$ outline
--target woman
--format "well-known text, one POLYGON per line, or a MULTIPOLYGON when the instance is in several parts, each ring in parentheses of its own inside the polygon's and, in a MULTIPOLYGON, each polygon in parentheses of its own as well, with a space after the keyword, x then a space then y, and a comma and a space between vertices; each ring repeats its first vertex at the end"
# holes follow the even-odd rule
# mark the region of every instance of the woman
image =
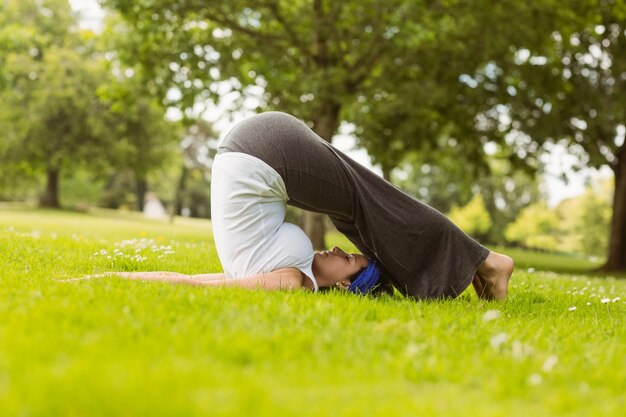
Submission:
POLYGON ((507 256, 490 251, 472 239, 436 210, 422 203, 373 173, 327 143, 299 120, 285 113, 267 112, 248 118, 234 127, 219 146, 212 170, 212 223, 217 251, 225 273, 191 276, 167 273, 129 273, 121 275, 133 279, 153 279, 198 285, 260 287, 268 289, 338 287, 357 292, 368 292, 377 284, 381 290, 397 289, 404 294, 418 299, 455 298, 472 283, 479 297, 489 299, 505 299, 514 262, 507 256), (334 224, 363 254, 347 254, 337 247, 331 251, 313 252, 311 242, 297 226, 284 222, 286 204, 326 214, 334 224))

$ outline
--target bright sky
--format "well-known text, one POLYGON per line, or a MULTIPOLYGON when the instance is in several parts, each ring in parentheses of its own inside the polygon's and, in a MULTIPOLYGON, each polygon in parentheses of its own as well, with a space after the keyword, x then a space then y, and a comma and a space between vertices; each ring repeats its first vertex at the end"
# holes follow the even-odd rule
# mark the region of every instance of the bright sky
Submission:
MULTIPOLYGON (((612 171, 607 166, 600 170, 586 169, 580 172, 574 172, 571 168, 576 162, 575 158, 568 154, 562 147, 554 147, 547 159, 546 175, 545 173, 542 186, 547 191, 548 205, 554 206, 563 199, 579 195, 584 191, 585 181, 591 178, 607 178, 612 176, 612 171), (569 180, 566 184, 560 177, 562 172, 568 173, 569 180)), ((103 11, 96 0, 69 0, 71 6, 80 16, 81 27, 93 29, 97 31, 101 28, 104 15, 103 11)), ((334 139, 332 144, 360 163, 381 175, 381 170, 377 167, 372 166, 370 157, 364 149, 356 148, 354 137, 344 133, 350 127, 343 125, 339 134, 334 139)), ((253 114, 252 110, 241 110, 229 118, 225 115, 224 106, 217 107, 209 104, 207 114, 210 121, 214 122, 217 130, 223 135, 238 121, 253 114)), ((170 116, 176 116, 176 111, 171 111, 170 116)), ((254 106, 254 100, 252 100, 250 108, 254 106)))

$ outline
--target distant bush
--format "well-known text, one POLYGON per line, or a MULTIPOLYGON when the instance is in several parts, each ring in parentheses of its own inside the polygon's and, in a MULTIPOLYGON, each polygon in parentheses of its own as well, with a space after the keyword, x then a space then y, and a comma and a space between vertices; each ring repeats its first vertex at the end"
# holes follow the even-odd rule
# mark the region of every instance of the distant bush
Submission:
POLYGON ((517 243, 529 248, 555 250, 559 250, 559 237, 561 233, 559 227, 560 219, 556 212, 549 209, 544 202, 540 202, 531 205, 522 210, 516 220, 505 229, 505 236, 508 241, 513 243, 517 243))
POLYGON ((486 208, 484 200, 481 194, 475 194, 472 198, 466 205, 461 207, 454 205, 447 216, 458 226, 468 234, 478 238, 486 234, 492 226, 492 220, 486 208))
POLYGON ((516 220, 507 227, 505 231, 507 242, 529 248, 559 252, 575 253, 588 256, 602 256, 606 254, 611 213, 612 182, 606 180, 588 187, 583 195, 562 201, 557 207, 551 209, 543 202, 532 204, 522 210, 516 220))

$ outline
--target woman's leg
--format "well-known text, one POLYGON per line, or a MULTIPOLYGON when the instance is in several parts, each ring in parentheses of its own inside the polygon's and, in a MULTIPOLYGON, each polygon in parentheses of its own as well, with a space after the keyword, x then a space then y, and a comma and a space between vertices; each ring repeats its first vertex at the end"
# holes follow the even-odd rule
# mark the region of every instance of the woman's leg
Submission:
POLYGON ((267 112, 252 117, 241 122, 228 133, 218 152, 243 152, 261 159, 278 172, 283 179, 289 195, 289 204, 310 211, 318 212, 354 221, 356 200, 354 187, 346 170, 335 156, 329 145, 302 122, 293 116, 279 112, 267 112))

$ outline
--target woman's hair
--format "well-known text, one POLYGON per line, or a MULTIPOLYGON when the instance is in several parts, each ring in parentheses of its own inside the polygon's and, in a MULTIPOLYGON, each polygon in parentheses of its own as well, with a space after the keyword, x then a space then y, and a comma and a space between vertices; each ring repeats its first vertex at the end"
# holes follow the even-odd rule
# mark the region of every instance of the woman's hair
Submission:
MULTIPOLYGON (((358 277, 366 268, 367 267, 364 267, 354 274, 352 275, 348 278, 350 282, 351 283, 355 281, 358 277)), ((330 286, 328 287, 319 287, 319 292, 323 292, 331 290, 336 288, 334 286, 330 286)))

